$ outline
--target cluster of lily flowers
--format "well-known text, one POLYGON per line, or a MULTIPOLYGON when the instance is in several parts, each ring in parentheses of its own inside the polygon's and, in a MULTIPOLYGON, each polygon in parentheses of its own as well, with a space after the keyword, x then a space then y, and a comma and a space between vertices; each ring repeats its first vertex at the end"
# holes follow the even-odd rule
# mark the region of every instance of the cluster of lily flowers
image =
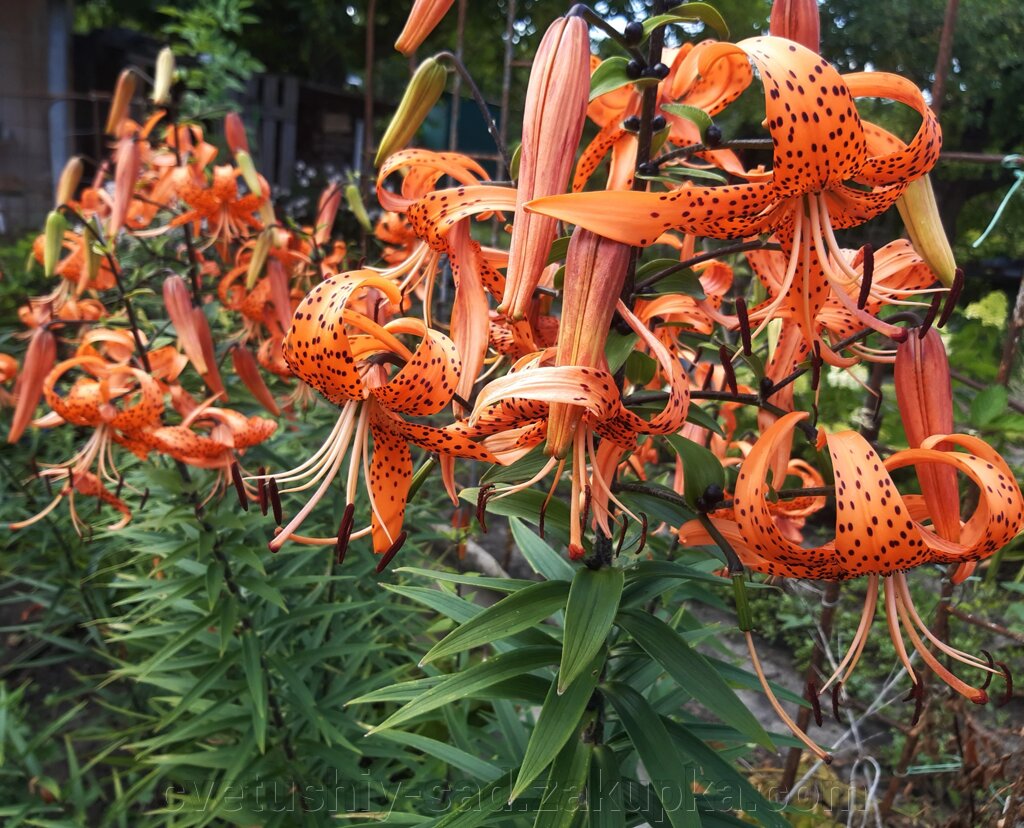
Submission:
MULTIPOLYGON (((660 34, 633 23, 619 39, 630 55, 621 84, 609 83, 618 60, 592 56, 587 18, 578 8, 548 26, 532 65, 515 182, 495 181, 472 157, 405 147, 444 86, 446 71, 433 57, 422 63, 382 143, 376 187, 381 264, 345 269, 346 248, 330 238, 342 188, 325 191, 314 228, 290 229, 275 219, 269 184, 255 172, 240 122, 230 117, 225 128, 233 159, 223 166, 197 126, 166 125, 165 92, 154 88, 155 111, 143 125, 130 120, 119 88, 108 129, 115 141, 112 186, 106 164, 81 191, 71 169, 36 254, 61 285, 24 310, 30 343, 15 391, 10 441, 19 439, 42 396, 51 411, 33 424, 90 426, 94 434, 74 457, 39 474, 64 486, 41 516, 74 495, 98 497, 130 520, 113 457, 115 443, 143 459, 153 452, 219 473, 216 490, 233 484, 243 504, 272 505, 279 525, 270 548, 292 543, 330 547, 342 558, 352 539, 368 535, 383 567, 403 545, 405 506, 422 473, 414 471, 413 446, 431 454, 454 504, 458 502, 457 458, 508 467, 534 451, 546 458, 518 483, 482 487, 478 514, 494 501, 543 484, 549 502, 568 478, 569 557, 580 559, 631 522, 648 532, 647 519, 622 503, 620 483, 660 468, 659 435, 682 435, 739 471, 731 491, 711 485, 695 499, 685 483, 696 474, 676 455, 672 487, 701 514, 697 521, 659 528, 687 546, 720 545, 732 565, 769 576, 822 580, 867 579, 867 595, 857 635, 823 690, 846 682, 863 652, 881 591, 892 642, 915 687, 921 683, 904 641, 954 690, 980 704, 987 691, 956 676, 931 649, 989 676, 1010 674, 1002 665, 958 651, 932 634, 912 603, 905 572, 923 564, 949 565, 957 582, 1017 535, 1024 523, 1024 498, 1005 460, 977 437, 955 433, 948 365, 940 333, 963 283, 941 229, 927 176, 939 157, 941 129, 919 90, 903 77, 875 71, 842 75, 818 54, 817 5, 810 2, 776 3, 770 35, 731 43, 707 39, 664 50, 652 66, 635 46, 660 34), (884 457, 862 434, 826 433, 794 405, 795 380, 807 372, 816 390, 825 366, 847 369, 864 362, 895 363, 895 392, 910 447, 884 457), (271 474, 243 469, 239 456, 274 433, 276 421, 228 410, 207 314, 215 304, 241 318, 241 330, 226 344, 239 377, 273 416, 311 402, 308 386, 341 410, 327 442, 296 469, 271 474), (122 284, 115 241, 181 233, 187 274, 168 276, 162 290, 177 342, 151 350, 121 292, 122 312, 112 316, 95 297, 122 284), (754 83, 756 67, 763 89, 770 166, 749 167, 711 121, 754 83), (829 457, 835 506, 835 538, 810 549, 802 544, 805 522, 826 505, 824 475, 793 451, 798 429, 829 457), (700 291, 647 290, 636 266, 643 250, 654 245, 699 277, 700 291), (859 226, 896 206, 910 235, 874 250, 841 248, 834 231, 859 226), (866 97, 894 100, 918 112, 921 125, 908 142, 861 118, 855 100, 866 97), (347 502, 336 537, 300 535, 301 526, 341 474, 347 502), (607 362, 606 345, 611 330, 632 335, 652 370, 640 381, 607 362), (691 395, 720 400, 721 437, 691 415, 691 395), (738 383, 733 363, 754 363, 762 339, 770 354, 753 390, 738 383), (753 442, 736 437, 736 407, 757 405, 759 435, 753 442), (739 248, 751 282, 703 242, 722 239, 739 248), (473 229, 511 224, 507 247, 487 246, 473 229), (286 520, 279 494, 316 488, 304 505, 286 520), (271 393, 260 370, 298 385, 282 403, 271 393), (961 519, 960 475, 977 487, 977 504, 961 519), (208 393, 198 400, 177 381, 190 365, 208 393), (921 494, 900 492, 892 474, 913 468, 921 494), (793 476, 811 493, 781 498, 782 482, 793 476), (355 526, 361 487, 370 509, 368 526, 355 526), (437 284, 450 278, 452 302, 442 308, 437 284), (588 118, 597 135, 580 150, 588 118)), ((417 0, 397 47, 414 53, 452 3, 417 0)), ((19 374, 11 358, 2 358, 0 380, 19 374)))

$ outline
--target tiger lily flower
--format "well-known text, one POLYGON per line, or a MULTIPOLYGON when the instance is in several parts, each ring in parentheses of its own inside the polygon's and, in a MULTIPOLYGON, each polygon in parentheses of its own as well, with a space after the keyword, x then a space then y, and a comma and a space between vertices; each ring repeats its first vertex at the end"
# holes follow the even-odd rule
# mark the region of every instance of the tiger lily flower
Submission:
POLYGON ((314 287, 298 307, 284 345, 284 358, 295 375, 342 409, 339 419, 327 442, 308 460, 294 469, 264 478, 292 485, 281 492, 300 491, 321 483, 311 498, 269 544, 274 552, 290 539, 301 543, 329 545, 343 540, 306 538, 295 534, 340 471, 344 459, 349 456, 346 496, 348 504, 355 504, 358 481, 364 477, 371 510, 371 526, 352 534, 350 519, 344 541, 370 534, 377 554, 394 549, 404 538, 401 528, 412 475, 410 442, 432 451, 458 456, 493 461, 492 454, 454 430, 408 422, 401 416, 438 414, 452 400, 462 363, 450 338, 425 326, 419 319, 400 318, 381 324, 372 317, 349 307, 368 292, 378 292, 387 307, 399 306, 402 295, 393 282, 367 269, 337 275, 314 287), (420 337, 420 343, 413 352, 398 338, 401 334, 420 337), (398 364, 397 370, 389 375, 386 366, 398 364))
MULTIPOLYGON (((781 418, 763 433, 741 466, 734 497, 732 519, 710 518, 747 566, 758 572, 786 577, 837 580, 867 576, 868 591, 859 627, 836 671, 822 689, 848 678, 862 654, 873 616, 880 587, 884 588, 889 633, 900 659, 915 685, 919 680, 909 660, 903 636, 904 631, 925 663, 954 690, 977 704, 986 702, 986 692, 959 679, 934 656, 925 640, 954 660, 983 671, 998 672, 984 662, 952 647, 932 634, 911 602, 905 571, 927 563, 960 564, 987 558, 1014 538, 1024 524, 1024 498, 1006 462, 982 440, 963 434, 933 435, 922 440, 921 447, 898 451, 883 461, 864 438, 855 432, 832 433, 824 438, 832 460, 836 495, 836 538, 809 550, 786 538, 770 505, 766 475, 780 447, 787 447, 799 422, 809 415, 796 411, 781 418), (967 476, 980 490, 978 505, 962 525, 959 541, 937 535, 938 519, 923 496, 900 494, 889 473, 910 467, 921 473, 925 467, 948 468, 967 476)), ((680 526, 679 541, 688 544, 714 543, 699 520, 680 526)))
POLYGON ((857 226, 889 209, 904 193, 908 183, 927 173, 937 160, 941 143, 940 127, 918 88, 905 78, 885 73, 854 73, 843 76, 811 50, 779 37, 757 37, 733 44, 713 44, 701 58, 700 71, 710 70, 717 60, 747 54, 760 71, 764 85, 768 129, 774 141, 774 165, 767 179, 714 187, 684 186, 670 192, 601 192, 560 195, 535 200, 526 206, 531 211, 577 224, 627 244, 647 246, 669 229, 717 239, 738 239, 774 231, 786 255, 787 267, 779 293, 763 312, 762 329, 771 317, 786 317, 797 321, 808 344, 818 341, 826 362, 843 362, 814 331, 814 319, 829 295, 835 296, 862 323, 888 335, 899 335, 898 329, 860 309, 843 286, 861 280, 840 252, 833 229, 857 226), (914 108, 923 120, 910 144, 874 141, 879 129, 861 121, 853 99, 865 96, 889 98, 914 108))

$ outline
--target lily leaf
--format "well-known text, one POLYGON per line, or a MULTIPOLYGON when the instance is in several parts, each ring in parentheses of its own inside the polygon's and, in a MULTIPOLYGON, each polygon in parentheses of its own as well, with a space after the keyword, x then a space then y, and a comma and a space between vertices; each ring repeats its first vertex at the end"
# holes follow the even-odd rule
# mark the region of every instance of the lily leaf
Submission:
POLYGON ((615 618, 624 584, 624 574, 621 568, 607 567, 597 570, 583 567, 575 574, 570 591, 565 616, 565 628, 561 661, 558 680, 558 692, 563 694, 570 684, 590 663, 604 645, 615 618))
POLYGON ((591 76, 589 101, 594 100, 602 95, 632 83, 639 88, 658 83, 658 79, 652 77, 635 79, 630 77, 625 70, 630 60, 621 56, 615 56, 604 59, 591 76))
POLYGON ((591 663, 590 667, 575 679, 563 694, 559 694, 557 678, 553 680, 532 733, 509 799, 513 800, 523 793, 556 756, 570 738, 578 734, 582 717, 591 698, 604 662, 604 657, 598 657, 591 663))
POLYGON ((548 580, 557 580, 568 581, 572 580, 576 572, 575 568, 542 539, 527 528, 522 521, 513 517, 508 521, 513 537, 519 549, 533 570, 548 580))
POLYGON ((666 439, 682 460, 685 473, 684 490, 684 499, 693 507, 710 485, 725 486, 725 472, 720 460, 709 450, 686 438, 676 435, 666 435, 666 439))
POLYGON ((620 613, 617 621, 655 661, 661 665, 673 680, 726 723, 732 726, 758 744, 770 749, 774 747, 770 738, 758 721, 709 662, 688 644, 683 637, 663 621, 654 616, 634 610, 627 610, 620 613))
POLYGON ((420 662, 421 666, 441 658, 512 635, 520 631, 534 626, 565 606, 569 590, 565 581, 555 581, 537 582, 502 599, 459 626, 427 652, 420 662))
POLYGON ((693 123, 698 127, 702 141, 704 140, 705 132, 713 123, 711 116, 701 108, 690 105, 684 104, 666 104, 662 106, 662 110, 671 114, 685 119, 693 123))
POLYGON ((581 796, 587 780, 593 749, 593 743, 580 739, 572 739, 564 746, 551 768, 534 823, 534 828, 570 828, 581 806, 582 800, 581 796))
POLYGON ((643 22, 645 38, 657 27, 674 23, 680 23, 700 21, 713 28, 723 40, 729 39, 729 29, 717 9, 705 3, 695 2, 677 5, 664 14, 653 16, 643 22))

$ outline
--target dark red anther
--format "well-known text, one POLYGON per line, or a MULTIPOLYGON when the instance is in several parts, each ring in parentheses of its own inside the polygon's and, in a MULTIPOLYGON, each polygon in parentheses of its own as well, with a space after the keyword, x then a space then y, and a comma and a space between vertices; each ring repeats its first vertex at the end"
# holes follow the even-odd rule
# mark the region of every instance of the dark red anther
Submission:
POLYGON ((870 295, 872 285, 874 266, 874 262, 873 247, 869 244, 865 244, 863 248, 862 275, 861 287, 857 305, 858 309, 862 310, 865 308, 870 295))
POLYGON ((247 495, 239 466, 237 462, 233 462, 230 468, 231 478, 241 507, 247 512, 249 508, 248 501, 248 495, 247 495))
POLYGON ((923 684, 919 682, 914 685, 912 692, 915 702, 915 708, 911 724, 911 727, 917 726, 924 708, 925 693, 923 684))
POLYGON ((346 505, 339 527, 335 549, 336 560, 338 565, 342 564, 345 558, 350 539, 354 521, 354 504, 350 503, 346 505))
POLYGON ((811 386, 816 392, 820 384, 822 366, 823 362, 820 349, 820 343, 816 340, 813 344, 813 355, 811 361, 811 386))
MULTIPOLYGON (((714 375, 713 370, 708 370, 706 373, 701 385, 701 390, 704 391, 708 390, 711 386, 713 381, 714 375)), ((695 358, 695 365, 697 361, 695 358)))
POLYGON ((1003 672, 1003 677, 1006 684, 1005 692, 996 706, 1001 707, 1008 703, 1013 696, 1013 683, 1012 674, 1007 664, 1003 662, 996 662, 996 664, 1003 672))
POLYGON ((115 498, 119 498, 123 489, 125 481, 124 480, 123 474, 119 474, 117 484, 114 495, 115 498))
POLYGON ((626 534, 627 522, 624 517, 623 520, 614 554, 615 558, 619 555, 623 546, 626 534))
POLYGON ((808 680, 805 692, 805 698, 811 703, 815 722, 818 727, 821 727, 823 723, 823 717, 818 697, 817 689, 814 680, 808 680))
POLYGON ((742 342, 743 354, 748 356, 752 354, 751 330, 747 306, 744 298, 741 297, 736 299, 735 303, 739 326, 739 330, 742 342))
POLYGON ((495 488, 495 484, 491 483, 480 487, 478 494, 476 508, 476 518, 481 529, 485 534, 488 531, 486 523, 486 507, 491 491, 495 488))
POLYGON ((584 488, 584 504, 582 514, 581 526, 585 532, 588 523, 591 505, 592 493, 591 488, 589 485, 584 488))
POLYGON ((842 686, 842 682, 836 682, 833 686, 831 692, 832 710, 834 718, 837 722, 841 723, 840 718, 840 695, 842 686))
POLYGON ((278 526, 282 525, 283 519, 283 512, 276 478, 270 476, 268 484, 268 493, 275 521, 278 526))
MULTIPOLYGON (((986 657, 988 663, 988 667, 992 670, 996 667, 996 663, 992 655, 986 649, 981 649, 981 651, 986 657)), ((994 672, 987 671, 984 683, 981 686, 980 690, 987 690, 990 685, 994 675, 994 672)))
POLYGON ((148 486, 144 491, 137 510, 141 511, 145 506, 150 494, 148 486))
POLYGON ((67 469, 67 479, 69 489, 74 489, 74 472, 73 468, 69 466, 67 469))
POLYGON ((545 539, 545 526, 546 512, 548 504, 547 498, 542 504, 539 513, 539 519, 538 526, 539 536, 542 540, 545 539))
POLYGON ((260 466, 258 470, 257 484, 258 500, 262 516, 266 516, 268 509, 268 501, 266 481, 266 467, 260 466))
POLYGON ((638 515, 641 521, 641 533, 638 547, 635 553, 638 556, 646 546, 648 531, 648 516, 643 512, 639 512, 638 515))
POLYGON ((736 376, 732 366, 731 357, 727 346, 723 345, 719 349, 719 355, 722 367, 725 372, 726 381, 730 389, 733 394, 738 394, 738 386, 736 376))
POLYGON ((937 315, 942 302, 942 295, 938 293, 932 295, 931 303, 922 323, 918 330, 918 337, 923 340, 926 335, 932 325, 937 315))
POLYGON ((955 274, 953 282, 947 294, 945 304, 937 323, 937 327, 941 328, 945 326, 952 314, 959 299, 964 283, 964 275, 962 269, 957 268, 955 274))
POLYGON ((407 536, 407 531, 402 531, 383 555, 377 565, 375 570, 378 574, 384 571, 403 546, 407 536))

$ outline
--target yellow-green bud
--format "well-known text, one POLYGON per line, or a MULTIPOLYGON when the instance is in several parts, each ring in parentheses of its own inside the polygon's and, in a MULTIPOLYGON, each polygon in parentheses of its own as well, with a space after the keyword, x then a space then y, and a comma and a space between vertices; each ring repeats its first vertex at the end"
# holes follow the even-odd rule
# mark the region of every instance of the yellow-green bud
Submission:
POLYGON ((62 213, 54 209, 48 214, 45 225, 44 244, 44 272, 47 277, 51 277, 55 274, 57 265, 60 259, 64 235, 67 228, 67 223, 62 213))
POLYGON ((236 163, 250 191, 259 198, 262 198, 262 189, 257 171, 251 155, 246 150, 237 150, 235 154, 236 163))
POLYGON ((275 228, 268 226, 261 231, 254 246, 248 267, 245 285, 247 290, 251 290, 265 267, 270 249, 275 235, 275 228))
POLYGON ((170 47, 164 47, 159 53, 156 60, 153 87, 150 100, 156 105, 163 105, 170 102, 170 93, 174 78, 175 70, 175 61, 173 53, 170 47))
POLYGON ((443 93, 447 83, 447 69, 432 56, 423 61, 418 67, 407 87, 400 103, 380 143, 375 160, 375 166, 379 167, 391 154, 404 148, 411 140, 443 93))
POLYGON ((956 269, 954 256, 942 225, 929 177, 925 175, 909 183, 903 195, 897 200, 896 205, 905 225, 912 245, 942 284, 948 287, 952 285, 956 269))
POLYGON ((368 232, 372 232, 373 227, 364 205, 357 185, 353 183, 345 186, 345 196, 347 204, 349 208, 361 226, 368 232))

